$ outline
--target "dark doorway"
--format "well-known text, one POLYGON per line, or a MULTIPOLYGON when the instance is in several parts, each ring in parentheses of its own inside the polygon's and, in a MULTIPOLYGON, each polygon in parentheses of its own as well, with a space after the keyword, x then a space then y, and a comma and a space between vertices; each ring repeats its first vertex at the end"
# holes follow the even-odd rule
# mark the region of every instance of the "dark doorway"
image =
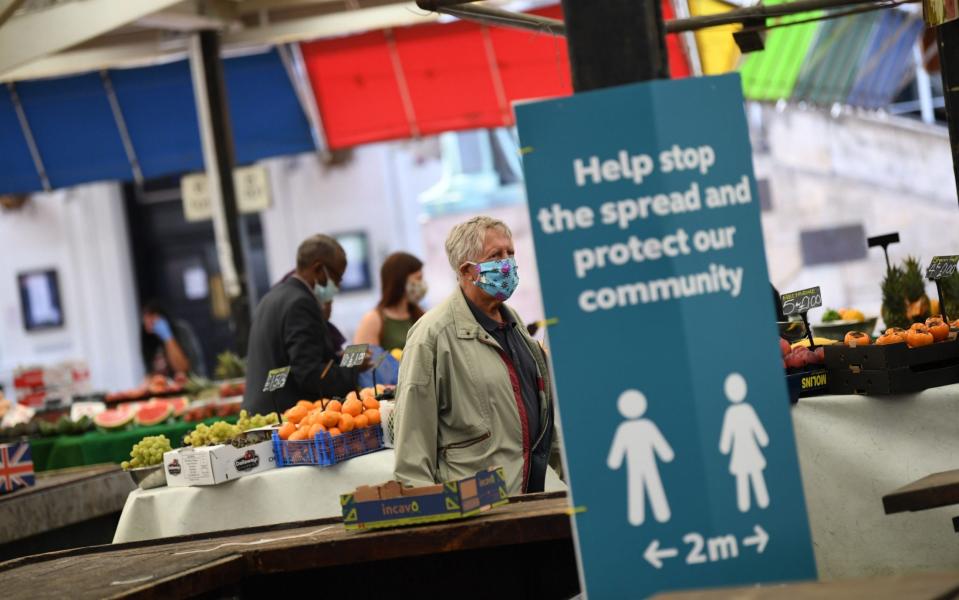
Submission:
MULTIPOLYGON (((193 329, 201 345, 206 374, 212 377, 217 354, 229 349, 245 356, 246 348, 238 348, 228 320, 228 304, 223 290, 213 231, 212 221, 188 222, 184 216, 178 176, 145 182, 142 191, 132 184, 125 185, 125 193, 139 304, 152 299, 158 300, 174 318, 186 321, 193 329)), ((242 215, 241 230, 245 231, 248 277, 252 306, 269 290, 269 284, 260 215, 242 215)))

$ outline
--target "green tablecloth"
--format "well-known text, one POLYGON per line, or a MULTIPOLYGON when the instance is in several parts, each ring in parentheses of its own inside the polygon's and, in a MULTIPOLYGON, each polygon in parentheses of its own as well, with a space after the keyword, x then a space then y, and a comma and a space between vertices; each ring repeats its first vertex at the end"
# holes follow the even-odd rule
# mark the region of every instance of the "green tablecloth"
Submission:
MULTIPOLYGON (((92 431, 82 435, 30 439, 31 451, 35 472, 71 467, 107 463, 119 463, 128 459, 132 446, 146 436, 165 435, 174 447, 178 447, 184 435, 195 427, 197 423, 176 422, 152 427, 135 427, 128 430, 112 432, 92 431)), ((224 419, 214 418, 203 422, 209 424, 223 419, 235 424, 237 416, 224 419)))

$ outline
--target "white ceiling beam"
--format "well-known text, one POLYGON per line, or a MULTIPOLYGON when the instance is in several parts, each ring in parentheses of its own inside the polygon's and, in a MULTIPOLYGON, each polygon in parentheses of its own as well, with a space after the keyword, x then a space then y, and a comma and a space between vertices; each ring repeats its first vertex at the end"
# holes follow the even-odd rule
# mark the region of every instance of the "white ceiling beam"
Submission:
POLYGON ((79 44, 151 14, 177 4, 180 0, 86 0, 82 2, 69 2, 38 11, 19 15, 9 20, 0 30, 0 73, 4 73, 29 61, 44 57, 79 44))
POLYGON ((0 75, 0 82, 19 81, 62 76, 108 69, 141 66, 185 58, 188 48, 187 40, 183 39, 165 41, 155 41, 88 48, 60 53, 39 59, 0 75))
POLYGON ((137 26, 167 31, 188 32, 210 29, 225 29, 235 22, 238 15, 235 3, 215 2, 210 2, 202 6, 196 1, 181 2, 181 4, 164 11, 157 12, 135 21, 137 26))
POLYGON ((180 12, 168 11, 162 11, 137 20, 135 24, 142 27, 167 31, 190 32, 208 29, 223 29, 229 24, 217 17, 180 12))
POLYGON ((11 17, 16 10, 23 4, 24 0, 0 0, 0 26, 11 17))
POLYGON ((270 10, 274 9, 338 3, 345 1, 343 0, 243 0, 237 4, 237 11, 244 14, 253 13, 263 10, 270 10))
POLYGON ((320 38, 354 34, 378 29, 434 22, 439 18, 438 13, 425 13, 417 7, 415 2, 410 1, 391 5, 367 8, 273 23, 263 26, 227 33, 224 39, 224 44, 273 44, 290 43, 320 38))
MULTIPOLYGON (((406 2, 398 5, 364 9, 279 23, 225 34, 223 41, 225 54, 245 49, 320 38, 354 34, 376 29, 436 21, 437 13, 424 14, 417 10, 409 10, 413 2, 406 2)), ((189 42, 184 38, 162 40, 157 36, 153 39, 142 42, 78 49, 48 56, 6 72, 0 71, 0 82, 25 80, 61 76, 113 68, 135 67, 185 58, 189 42)))

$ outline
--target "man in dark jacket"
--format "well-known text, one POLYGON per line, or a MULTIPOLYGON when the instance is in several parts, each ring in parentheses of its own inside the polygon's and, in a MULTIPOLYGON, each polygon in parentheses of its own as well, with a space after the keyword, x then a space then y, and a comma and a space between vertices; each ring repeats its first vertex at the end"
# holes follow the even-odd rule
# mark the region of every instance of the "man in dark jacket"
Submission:
POLYGON ((243 407, 251 413, 267 414, 275 409, 269 393, 262 392, 268 371, 290 365, 291 371, 285 387, 273 393, 278 410, 284 411, 301 399, 314 400, 325 397, 344 396, 354 388, 359 368, 343 368, 338 365, 337 351, 328 329, 322 306, 330 302, 338 291, 347 263, 345 252, 335 239, 324 235, 315 235, 302 242, 297 252, 297 267, 293 275, 270 290, 257 307, 252 326, 247 357, 246 389, 243 407))

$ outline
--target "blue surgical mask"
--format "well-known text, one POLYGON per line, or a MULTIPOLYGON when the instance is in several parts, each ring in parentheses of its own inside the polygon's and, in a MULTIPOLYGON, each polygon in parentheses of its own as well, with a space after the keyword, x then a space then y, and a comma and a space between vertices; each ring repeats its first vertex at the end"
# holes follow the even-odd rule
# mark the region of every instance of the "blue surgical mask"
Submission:
POLYGON ((504 301, 512 296, 518 286, 519 280, 515 258, 510 258, 479 263, 473 263, 475 272, 479 274, 479 278, 472 283, 497 300, 504 301))
POLYGON ((332 278, 326 268, 322 267, 326 275, 326 284, 322 285, 318 282, 314 283, 313 293, 321 305, 324 305, 332 301, 339 291, 338 286, 334 283, 332 278))

